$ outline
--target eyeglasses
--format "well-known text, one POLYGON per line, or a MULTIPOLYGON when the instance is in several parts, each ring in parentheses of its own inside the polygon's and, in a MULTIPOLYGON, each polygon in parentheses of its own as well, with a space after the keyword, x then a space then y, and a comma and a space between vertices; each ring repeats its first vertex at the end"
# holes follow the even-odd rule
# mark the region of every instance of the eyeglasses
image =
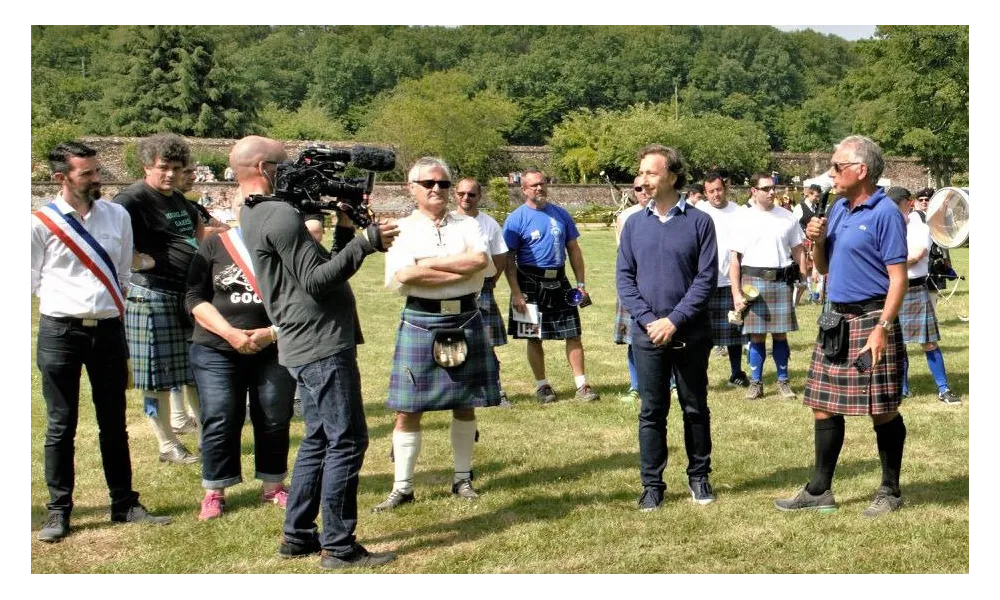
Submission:
POLYGON ((767 193, 768 192, 772 191, 776 188, 772 185, 773 186, 763 186, 755 188, 759 191, 767 193))
POLYGON ((640 186, 637 186, 633 188, 635 192, 640 192, 644 191, 644 188, 640 186))
POLYGON ((526 188, 542 188, 546 186, 547 185, 543 182, 537 182, 539 183, 529 184, 524 184, 523 187, 526 188))
POLYGON ((460 192, 456 192, 456 196, 461 197, 477 198, 478 194, 473 192, 458 191, 460 192))
POLYGON ((831 162, 831 167, 834 169, 835 173, 841 173, 845 168, 849 166, 863 164, 859 162, 831 162))
POLYGON ((413 182, 430 191, 436 184, 441 190, 449 189, 451 185, 451 182, 447 180, 418 180, 413 182))

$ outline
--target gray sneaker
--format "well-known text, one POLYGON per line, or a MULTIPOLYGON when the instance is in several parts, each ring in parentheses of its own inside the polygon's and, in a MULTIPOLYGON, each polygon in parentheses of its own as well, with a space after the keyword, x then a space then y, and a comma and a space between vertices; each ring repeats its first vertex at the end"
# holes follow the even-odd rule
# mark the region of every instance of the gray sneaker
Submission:
POLYGON ((784 381, 778 380, 777 385, 778 391, 780 396, 785 399, 792 399, 796 397, 796 394, 791 388, 788 381, 784 381))
POLYGON ((556 394, 550 384, 546 384, 536 389, 536 396, 539 402, 543 404, 546 403, 550 403, 556 401, 556 394))
POLYGON ((69 518, 67 514, 59 511, 49 511, 47 518, 43 526, 37 534, 37 540, 48 543, 55 543, 60 541, 69 534, 69 518))
POLYGON ((599 400, 600 396, 597 392, 593 391, 589 384, 585 384, 576 390, 576 398, 583 401, 588 402, 599 400))
POLYGON ((758 400, 763 399, 764 395, 762 382, 751 381, 746 393, 745 398, 748 400, 758 400))
POLYGON ((461 498, 469 500, 475 499, 479 497, 478 493, 472 488, 471 479, 466 478, 452 484, 452 489, 451 487, 452 494, 454 494, 461 498))
POLYGON ((415 500, 415 496, 412 492, 408 493, 395 489, 393 489, 384 501, 374 506, 371 512, 380 512, 392 510, 405 503, 413 503, 415 500))
POLYGON ((874 518, 898 510, 903 506, 903 501, 902 496, 893 496, 887 487, 881 486, 877 491, 874 500, 862 514, 863 517, 874 518))
POLYGON ((837 510, 837 506, 832 491, 828 490, 817 496, 810 494, 804 486, 797 495, 791 498, 779 499, 775 500, 775 505, 780 511, 814 510, 823 513, 833 512, 837 510))
POLYGON ((954 404, 961 404, 961 400, 959 396, 949 389, 947 389, 939 394, 939 401, 945 404, 951 405, 954 404))

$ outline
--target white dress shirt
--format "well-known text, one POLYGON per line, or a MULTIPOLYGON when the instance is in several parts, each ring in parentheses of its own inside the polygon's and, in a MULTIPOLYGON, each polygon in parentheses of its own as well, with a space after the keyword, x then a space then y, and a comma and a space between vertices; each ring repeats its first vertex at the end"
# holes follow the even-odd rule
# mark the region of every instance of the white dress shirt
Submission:
MULTIPOLYGON (((484 277, 494 277, 497 273, 496 267, 492 259, 493 256, 507 253, 509 249, 504 240, 500 226, 492 217, 479 210, 474 218, 480 227, 486 248, 490 259, 484 272, 484 277)), ((461 216, 457 212, 452 211, 452 216, 461 216)))

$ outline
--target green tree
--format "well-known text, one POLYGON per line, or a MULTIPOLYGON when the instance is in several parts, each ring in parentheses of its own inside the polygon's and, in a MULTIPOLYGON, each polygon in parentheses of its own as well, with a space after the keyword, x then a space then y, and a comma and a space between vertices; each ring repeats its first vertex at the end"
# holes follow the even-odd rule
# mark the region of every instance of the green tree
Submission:
POLYGON ((347 137, 346 129, 342 123, 328 116, 326 111, 311 101, 307 101, 295 110, 282 109, 273 103, 268 104, 261 113, 261 117, 267 129, 267 136, 277 139, 304 140, 339 140, 347 137))
POLYGON ((849 107, 843 106, 833 94, 826 94, 806 100, 802 105, 788 108, 780 114, 778 126, 785 149, 794 152, 807 152, 816 150, 829 151, 835 143, 850 133, 850 123, 845 116, 849 114, 849 107))

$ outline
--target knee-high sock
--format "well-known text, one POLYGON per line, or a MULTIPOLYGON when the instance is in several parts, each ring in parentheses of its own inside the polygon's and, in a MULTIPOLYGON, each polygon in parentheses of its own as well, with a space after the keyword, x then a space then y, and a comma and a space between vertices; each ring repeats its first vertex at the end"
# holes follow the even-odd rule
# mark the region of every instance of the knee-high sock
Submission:
POLYGON ((908 370, 909 366, 908 352, 906 352, 904 347, 903 358, 902 388, 902 393, 904 396, 909 395, 908 370))
POLYGON ((889 488, 893 495, 899 496, 899 483, 902 458, 906 435, 906 429, 902 415, 898 415, 890 421, 874 427, 882 470, 882 486, 889 488))
POLYGON ((942 353, 939 347, 933 350, 925 352, 929 368, 938 387, 939 394, 949 388, 945 365, 942 353))
POLYGON ((742 370, 741 366, 743 349, 742 345, 733 345, 727 346, 727 350, 730 363, 731 372, 731 376, 735 376, 741 374, 742 370))
POLYGON ((464 421, 453 418, 451 422, 450 435, 455 467, 454 482, 456 483, 463 479, 471 478, 474 445, 477 426, 477 420, 464 421))
POLYGON ((778 381, 788 381, 789 377, 788 372, 788 366, 790 355, 790 349, 787 339, 782 340, 773 340, 772 355, 776 366, 777 374, 778 381))
POLYGON ((193 418, 196 425, 198 445, 201 446, 202 432, 200 413, 200 398, 197 387, 192 384, 187 384, 182 387, 184 397, 187 407, 189 417, 193 418))
POLYGON ((395 472, 393 489, 406 493, 413 493, 413 476, 415 469, 415 465, 421 449, 422 435, 421 431, 410 432, 393 430, 393 445, 395 472))
POLYGON ((638 386, 638 377, 631 344, 628 344, 627 355, 627 363, 630 380, 630 390, 637 390, 638 386))
POLYGON ((186 426, 189 421, 190 417, 185 408, 185 402, 182 390, 178 388, 174 388, 169 394, 170 416, 169 420, 172 428, 178 430, 186 426))
POLYGON ((843 444, 845 431, 845 423, 842 415, 835 415, 827 419, 816 420, 814 424, 815 432, 815 470, 813 476, 806 489, 811 495, 819 495, 831 488, 832 480, 843 444))
POLYGON ((766 355, 766 351, 765 342, 751 342, 748 354, 748 365, 751 371, 751 379, 756 382, 762 381, 763 370, 763 366, 766 355))
POLYGON ((160 408, 169 408, 171 391, 167 390, 162 391, 146 391, 144 399, 144 411, 158 443, 160 453, 165 453, 181 445, 168 422, 168 418, 160 408))

